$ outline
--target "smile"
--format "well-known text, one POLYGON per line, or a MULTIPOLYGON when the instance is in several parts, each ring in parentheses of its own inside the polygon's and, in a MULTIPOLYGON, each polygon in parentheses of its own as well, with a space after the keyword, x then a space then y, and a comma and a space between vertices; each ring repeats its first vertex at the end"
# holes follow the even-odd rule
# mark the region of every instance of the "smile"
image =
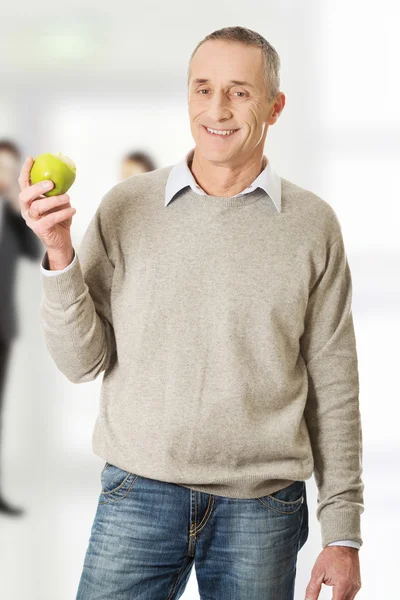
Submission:
POLYGON ((217 130, 209 128, 202 126, 207 133, 211 136, 220 138, 225 138, 232 137, 240 129, 230 130, 217 130))

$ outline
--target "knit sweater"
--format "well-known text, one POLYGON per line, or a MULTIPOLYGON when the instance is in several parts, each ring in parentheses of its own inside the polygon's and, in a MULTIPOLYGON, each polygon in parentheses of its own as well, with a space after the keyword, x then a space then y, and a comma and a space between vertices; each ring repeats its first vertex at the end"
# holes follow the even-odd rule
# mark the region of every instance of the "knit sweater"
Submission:
POLYGON ((280 211, 261 187, 231 198, 196 194, 190 186, 183 189, 167 204, 163 203, 171 166, 133 176, 113 186, 101 199, 69 268, 53 277, 41 276, 43 291, 39 317, 49 352, 60 371, 73 383, 89 382, 104 371, 99 410, 92 437, 93 453, 128 472, 213 494, 237 498, 259 498, 299 480, 307 480, 314 474, 318 490, 317 517, 320 523, 323 547, 334 540, 349 539, 362 543, 359 518, 363 511, 362 445, 357 354, 351 306, 352 283, 340 225, 332 206, 315 194, 282 177, 280 211))

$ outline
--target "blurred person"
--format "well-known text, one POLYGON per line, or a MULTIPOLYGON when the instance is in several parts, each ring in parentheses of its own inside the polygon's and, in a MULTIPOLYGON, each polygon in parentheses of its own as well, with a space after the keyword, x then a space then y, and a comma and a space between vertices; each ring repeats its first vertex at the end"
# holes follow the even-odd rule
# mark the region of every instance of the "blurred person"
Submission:
POLYGON ((47 346, 56 366, 72 383, 90 382, 104 372, 99 411, 92 437, 93 452, 105 461, 100 477, 101 488, 76 599, 181 597, 195 562, 200 597, 293 600, 297 555, 309 537, 306 481, 314 473, 318 491, 317 516, 321 526, 322 547, 305 593, 308 600, 317 600, 323 582, 333 587, 334 600, 353 600, 361 586, 358 551, 361 546, 360 516, 363 511, 362 455, 357 356, 351 304, 352 284, 340 223, 329 202, 276 173, 263 150, 268 128, 276 123, 286 103, 280 88, 280 59, 275 49, 261 34, 240 26, 216 30, 199 42, 190 57, 188 71, 188 100, 190 127, 196 145, 176 164, 139 174, 113 186, 101 199, 77 251, 71 243, 70 229, 74 212, 68 194, 43 200, 41 185, 29 185, 32 157, 27 158, 20 174, 22 216, 47 247, 41 265, 43 292, 40 318, 47 346))
POLYGON ((3 496, 2 465, 1 454, 4 431, 5 390, 13 339, 17 337, 18 331, 14 291, 18 259, 25 257, 32 260, 38 260, 43 252, 43 247, 34 233, 26 224, 21 214, 19 199, 19 188, 17 180, 20 168, 21 153, 18 147, 12 140, 0 139, 0 278, 1 282, 0 291, 0 514, 19 516, 25 512, 22 508, 13 507, 3 496))
POLYGON ((134 151, 136 152, 131 152, 125 155, 122 161, 121 166, 121 181, 131 176, 139 173, 143 173, 152 171, 156 169, 155 163, 151 157, 146 152, 140 151, 134 151))

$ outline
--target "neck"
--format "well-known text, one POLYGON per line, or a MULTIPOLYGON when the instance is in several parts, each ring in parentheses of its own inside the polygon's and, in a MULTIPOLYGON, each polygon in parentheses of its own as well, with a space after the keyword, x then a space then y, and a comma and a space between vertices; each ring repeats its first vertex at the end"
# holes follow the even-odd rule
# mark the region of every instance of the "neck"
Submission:
POLYGON ((195 149, 188 161, 188 165, 194 177, 198 184, 205 192, 208 196, 225 197, 230 197, 238 194, 249 187, 267 165, 267 158, 262 155, 253 156, 247 164, 232 167, 223 165, 216 165, 203 158, 199 152, 195 149))

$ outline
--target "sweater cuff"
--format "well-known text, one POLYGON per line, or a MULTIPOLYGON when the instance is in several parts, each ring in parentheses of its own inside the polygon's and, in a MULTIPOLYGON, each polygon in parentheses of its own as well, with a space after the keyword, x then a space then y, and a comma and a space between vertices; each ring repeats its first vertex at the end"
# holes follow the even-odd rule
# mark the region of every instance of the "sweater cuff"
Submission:
POLYGON ((325 507, 320 515, 320 519, 322 546, 325 547, 330 543, 339 540, 353 540, 359 542, 360 546, 364 543, 361 537, 361 526, 360 509, 346 510, 328 507, 325 507))
POLYGON ((57 276, 50 277, 46 274, 41 273, 42 288, 45 300, 58 304, 64 307, 68 306, 75 302, 77 298, 80 294, 84 294, 87 289, 77 252, 75 252, 74 262, 68 270, 63 270, 58 272, 57 276))

